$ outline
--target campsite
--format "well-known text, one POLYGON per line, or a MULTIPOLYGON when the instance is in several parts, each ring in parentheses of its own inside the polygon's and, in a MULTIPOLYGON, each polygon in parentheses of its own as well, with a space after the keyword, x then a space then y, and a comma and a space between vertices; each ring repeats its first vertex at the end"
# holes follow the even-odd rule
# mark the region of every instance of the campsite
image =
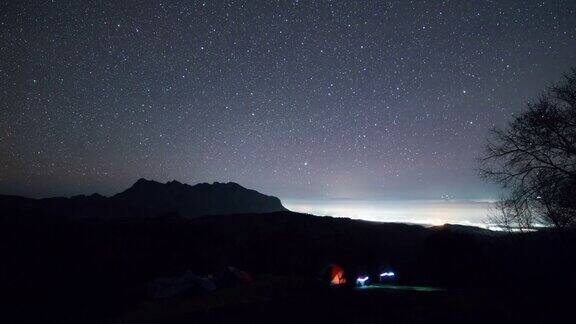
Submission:
POLYGON ((284 212, 269 214, 222 215, 190 219, 174 216, 109 220, 42 217, 40 213, 1 218, 0 237, 4 262, 12 266, 2 268, 3 295, 20 307, 11 307, 5 315, 32 316, 38 319, 75 322, 179 322, 194 318, 196 322, 217 322, 236 317, 248 322, 267 321, 290 322, 303 318, 379 322, 387 318, 417 322, 438 319, 454 322, 461 318, 473 318, 480 322, 494 317, 536 321, 550 315, 565 316, 567 299, 562 296, 576 286, 573 274, 576 269, 576 259, 567 247, 576 241, 575 233, 567 232, 560 237, 543 232, 512 235, 504 235, 484 230, 456 226, 426 227, 415 225, 378 223, 284 212), (358 287, 357 279, 369 276, 372 280, 385 273, 389 276, 394 272, 395 280, 358 287), (542 295, 545 299, 524 298, 535 294, 542 295), (522 310, 533 309, 529 314, 522 310))

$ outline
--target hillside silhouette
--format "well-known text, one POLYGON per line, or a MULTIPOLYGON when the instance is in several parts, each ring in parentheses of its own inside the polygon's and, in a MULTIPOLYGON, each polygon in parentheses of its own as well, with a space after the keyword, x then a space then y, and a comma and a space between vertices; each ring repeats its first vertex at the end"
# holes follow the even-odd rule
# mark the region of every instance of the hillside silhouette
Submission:
POLYGON ((236 183, 201 183, 193 186, 175 181, 171 181, 164 184, 152 180, 140 179, 129 188, 124 191, 110 197, 94 194, 88 196, 82 195, 66 198, 62 197, 39 199, 0 195, 0 208, 17 213, 24 212, 37 212, 43 214, 57 215, 76 218, 109 218, 152 217, 167 214, 176 214, 183 217, 190 218, 208 215, 247 213, 266 213, 286 210, 278 198, 262 194, 254 190, 247 189, 236 183))
POLYGON ((191 186, 175 182, 165 184, 140 179, 130 189, 109 198, 97 195, 68 198, 33 199, 11 196, 0 197, 0 275, 1 297, 12 305, 4 317, 46 322, 100 322, 113 319, 123 322, 143 322, 137 316, 144 316, 149 322, 226 321, 255 322, 256 311, 266 323, 281 314, 294 321, 310 315, 309 320, 331 319, 341 321, 382 321, 390 319, 406 320, 405 313, 412 314, 414 321, 439 320, 458 322, 461 318, 474 318, 479 322, 498 316, 520 320, 545 320, 552 310, 562 313, 568 300, 561 295, 575 288, 576 259, 571 248, 576 245, 576 233, 544 231, 520 234, 505 234, 470 227, 449 225, 432 227, 393 223, 378 223, 342 218, 320 217, 286 211, 278 199, 246 189, 236 184, 203 184, 191 186), (318 279, 319 272, 329 264, 339 264, 344 268, 351 284, 359 274, 376 274, 384 269, 394 269, 399 275, 396 284, 441 287, 440 293, 374 292, 353 290, 349 287, 335 290, 318 279), (179 278, 188 273, 188 277, 213 278, 214 282, 226 282, 227 270, 230 266, 247 272, 255 281, 253 285, 230 286, 213 292, 193 291, 166 301, 151 300, 150 285, 162 278, 179 278), (521 298, 528 293, 546 296, 546 301, 521 298), (157 311, 167 304, 175 308, 157 311), (525 308, 538 310, 527 315, 525 308), (259 213, 268 209, 281 211, 259 213))

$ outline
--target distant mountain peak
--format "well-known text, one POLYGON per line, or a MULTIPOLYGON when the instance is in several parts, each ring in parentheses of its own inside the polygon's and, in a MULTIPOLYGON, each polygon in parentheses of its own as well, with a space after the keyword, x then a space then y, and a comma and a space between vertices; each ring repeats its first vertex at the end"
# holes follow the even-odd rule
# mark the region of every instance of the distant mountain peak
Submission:
POLYGON ((244 213, 265 213, 286 210, 277 197, 264 195, 254 190, 248 189, 234 182, 222 183, 218 182, 208 183, 201 183, 193 186, 174 180, 164 183, 140 178, 136 183, 126 190, 111 197, 112 201, 118 204, 131 206, 139 208, 144 208, 150 213, 158 214, 175 213, 188 217, 193 217, 207 215, 244 213))
MULTIPOLYGON (((244 187, 239 184, 235 182, 225 182, 227 183, 219 182, 213 182, 212 185, 215 186, 233 187, 245 189, 244 187)), ((208 185, 210 185, 209 183, 208 185)))
POLYGON ((180 182, 174 179, 174 180, 169 181, 164 184, 160 182, 154 180, 150 180, 145 178, 139 178, 132 186, 132 187, 137 186, 149 186, 151 185, 156 186, 175 185, 182 185, 184 184, 180 182))
POLYGON ((133 186, 136 185, 148 184, 153 183, 160 183, 158 182, 153 180, 149 180, 144 178, 139 178, 134 184, 133 186))
POLYGON ((250 189, 245 188, 235 182, 221 183, 201 183, 193 186, 174 180, 163 183, 143 178, 139 178, 131 187, 110 197, 106 197, 98 194, 87 195, 80 195, 69 198, 30 199, 20 197, 0 196, 0 207, 4 205, 16 209, 28 210, 32 209, 42 210, 48 214, 61 215, 84 218, 88 217, 101 218, 130 217, 152 217, 170 214, 191 218, 209 215, 267 213, 287 210, 277 197, 269 196, 250 189))

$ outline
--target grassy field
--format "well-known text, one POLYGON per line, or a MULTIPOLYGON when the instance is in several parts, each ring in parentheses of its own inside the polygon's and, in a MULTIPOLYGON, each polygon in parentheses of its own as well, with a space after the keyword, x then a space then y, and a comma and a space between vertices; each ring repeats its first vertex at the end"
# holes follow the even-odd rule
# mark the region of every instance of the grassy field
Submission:
POLYGON ((368 289, 369 290, 380 289, 397 290, 406 291, 429 292, 435 292, 444 291, 444 289, 439 287, 419 286, 400 285, 390 284, 373 284, 363 287, 358 287, 357 290, 364 290, 368 289))
POLYGON ((163 301, 147 301, 125 314, 109 321, 113 323, 221 323, 225 322, 244 323, 315 323, 329 321, 340 323, 449 323, 466 322, 478 323, 507 321, 514 322, 544 322, 560 320, 561 314, 540 304, 532 298, 528 298, 521 292, 490 290, 448 290, 423 287, 389 285, 360 288, 343 288, 327 286, 318 281, 308 279, 294 278, 270 277, 257 281, 253 284, 219 291, 201 296, 163 301))

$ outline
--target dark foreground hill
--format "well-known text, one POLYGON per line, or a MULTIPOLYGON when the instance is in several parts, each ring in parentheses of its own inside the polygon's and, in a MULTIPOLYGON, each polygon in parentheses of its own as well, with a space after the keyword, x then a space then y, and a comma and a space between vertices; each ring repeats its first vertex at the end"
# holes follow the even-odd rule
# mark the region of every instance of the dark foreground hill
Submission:
POLYGON ((101 218, 155 217, 159 215, 174 214, 189 218, 208 215, 244 213, 266 213, 286 210, 278 198, 265 195, 253 190, 247 189, 235 183, 220 183, 216 182, 212 184, 202 183, 193 186, 174 181, 163 184, 155 181, 140 179, 132 186, 126 190, 108 198, 98 194, 87 196, 82 195, 69 198, 57 198, 35 199, 13 196, 6 196, 0 195, 0 210, 14 214, 21 213, 28 213, 78 218, 101 218))
POLYGON ((486 307, 493 307, 496 317, 515 318, 523 307, 540 311, 539 316, 562 306, 561 293, 574 288, 575 258, 573 251, 576 240, 574 233, 533 233, 518 235, 489 235, 452 226, 429 228, 414 225, 386 224, 285 212, 261 214, 224 215, 190 218, 169 214, 158 217, 108 218, 76 218, 58 217, 36 210, 0 214, 0 274, 1 298, 11 305, 2 316, 15 316, 20 319, 62 322, 99 322, 104 319, 149 318, 149 311, 161 317, 174 311, 164 322, 192 321, 199 318, 207 321, 241 319, 250 322, 256 312, 265 312, 273 318, 276 312, 287 312, 284 318, 306 322, 305 311, 319 311, 312 319, 324 318, 345 321, 337 312, 323 314, 334 306, 346 312, 349 320, 366 322, 362 315, 366 309, 372 321, 381 322, 388 318, 406 322, 473 315, 483 313, 479 318, 489 319, 486 307), (230 265, 249 272, 256 280, 254 288, 217 292, 171 301, 176 309, 165 310, 166 304, 150 301, 149 284, 159 277, 174 277, 190 271, 199 275, 216 274, 230 265), (320 270, 330 263, 341 264, 352 283, 359 273, 372 273, 391 266, 399 275, 399 284, 444 287, 449 294, 432 297, 375 293, 358 293, 347 290, 333 292, 316 279, 320 270), (435 310, 433 314, 424 313, 414 317, 425 309, 435 310))

